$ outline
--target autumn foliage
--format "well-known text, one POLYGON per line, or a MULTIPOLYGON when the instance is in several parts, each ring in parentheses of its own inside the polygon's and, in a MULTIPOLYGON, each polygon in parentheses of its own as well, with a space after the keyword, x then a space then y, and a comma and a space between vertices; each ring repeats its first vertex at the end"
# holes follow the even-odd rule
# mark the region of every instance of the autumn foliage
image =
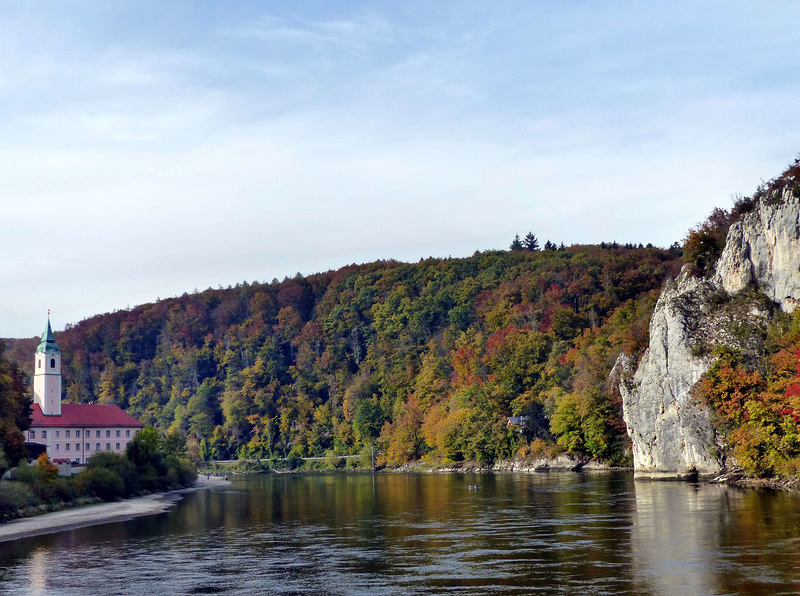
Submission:
POLYGON ((789 328, 775 337, 771 353, 755 363, 747 363, 741 355, 728 351, 720 351, 719 358, 697 386, 697 397, 712 407, 718 416, 717 426, 727 435, 732 454, 740 465, 750 474, 760 476, 792 476, 800 472, 800 317, 796 316, 789 328))
POLYGON ((682 263, 674 251, 613 245, 526 251, 488 251, 463 259, 427 259, 415 264, 384 261, 268 283, 207 290, 87 319, 59 334, 67 400, 118 404, 137 418, 164 431, 173 428, 199 440, 204 458, 279 457, 358 453, 367 445, 375 445, 381 459, 397 464, 424 458, 439 461, 472 460, 490 462, 530 451, 531 443, 614 461, 626 461, 628 449, 617 390, 609 384, 608 373, 621 350, 638 353, 647 345, 647 323, 665 278, 676 275, 682 263), (508 425, 511 416, 524 416, 526 424, 508 425))

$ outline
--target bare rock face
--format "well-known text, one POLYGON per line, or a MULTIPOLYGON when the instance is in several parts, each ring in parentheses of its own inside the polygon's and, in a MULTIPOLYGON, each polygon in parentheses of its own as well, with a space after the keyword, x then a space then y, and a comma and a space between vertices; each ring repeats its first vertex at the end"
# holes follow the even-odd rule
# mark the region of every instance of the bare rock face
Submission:
POLYGON ((749 287, 756 287, 788 313, 797 309, 800 293, 800 199, 794 195, 791 188, 784 188, 779 197, 761 201, 757 210, 743 215, 740 221, 731 226, 723 253, 717 264, 714 282, 733 294, 749 287))
POLYGON ((709 474, 718 472, 726 465, 722 458, 724 438, 715 435, 710 412, 691 395, 691 390, 713 362, 713 348, 721 344, 753 355, 759 353, 774 303, 790 313, 798 306, 800 298, 800 204, 792 192, 785 189, 781 195, 760 202, 754 211, 746 214, 730 229, 724 251, 710 280, 694 278, 687 265, 676 281, 668 282, 660 297, 650 324, 650 343, 633 375, 624 371, 633 365, 619 360, 614 373, 619 375, 624 417, 633 446, 634 468, 638 474, 661 475, 709 474))
POLYGON ((666 474, 715 473, 723 467, 717 455, 714 431, 707 410, 699 406, 689 392, 711 364, 709 358, 693 355, 698 327, 708 318, 704 311, 710 312, 710 296, 717 290, 712 284, 695 279, 685 268, 677 282, 669 281, 657 304, 650 326, 650 343, 632 379, 623 380, 620 385, 623 403, 623 414, 632 442, 635 471, 653 474, 666 474))

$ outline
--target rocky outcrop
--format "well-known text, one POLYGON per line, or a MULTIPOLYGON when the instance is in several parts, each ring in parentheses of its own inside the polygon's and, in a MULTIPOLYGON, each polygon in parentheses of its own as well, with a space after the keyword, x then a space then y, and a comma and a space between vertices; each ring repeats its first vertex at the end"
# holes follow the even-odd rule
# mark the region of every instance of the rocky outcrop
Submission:
POLYGON ((718 261, 714 281, 728 292, 735 293, 751 287, 757 288, 787 312, 792 312, 797 308, 800 295, 800 215, 799 200, 792 187, 785 187, 777 197, 761 201, 755 211, 746 214, 736 223, 731 226, 723 253, 718 261))
POLYGON ((542 457, 530 460, 517 458, 510 460, 496 462, 491 469, 495 471, 524 473, 570 471, 608 470, 613 468, 608 465, 600 462, 588 460, 580 457, 574 454, 562 454, 552 458, 542 457))
POLYGON ((686 268, 678 280, 668 282, 657 304, 650 326, 650 343, 632 379, 626 380, 624 375, 620 387, 623 403, 623 414, 632 442, 635 471, 653 474, 672 474, 711 473, 720 471, 722 464, 717 454, 714 432, 707 409, 699 408, 689 391, 706 371, 710 363, 709 357, 697 354, 695 344, 699 329, 706 321, 706 312, 710 312, 710 298, 716 289, 713 285, 693 278, 686 268))
POLYGON ((713 347, 724 345, 755 356, 762 348, 766 327, 775 305, 788 312, 797 308, 800 297, 800 206, 794 191, 785 190, 768 199, 762 199, 753 211, 744 215, 729 231, 725 248, 712 277, 707 280, 694 277, 687 265, 677 280, 668 282, 658 301, 650 325, 650 343, 633 375, 633 364, 621 357, 613 374, 619 375, 624 417, 632 443, 635 470, 640 474, 659 475, 712 474, 724 469, 724 438, 715 435, 710 412, 692 396, 691 390, 713 362, 713 347))

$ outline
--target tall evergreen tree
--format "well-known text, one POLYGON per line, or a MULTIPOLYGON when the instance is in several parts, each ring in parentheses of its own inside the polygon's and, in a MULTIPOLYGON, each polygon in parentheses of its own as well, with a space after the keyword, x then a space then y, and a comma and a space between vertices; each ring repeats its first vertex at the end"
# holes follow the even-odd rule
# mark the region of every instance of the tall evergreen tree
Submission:
POLYGON ((526 250, 531 251, 538 251, 540 247, 539 246, 538 240, 532 232, 528 232, 523 241, 523 245, 526 250))
POLYGON ((515 237, 510 246, 510 250, 513 251, 519 251, 523 249, 523 245, 521 241, 520 242, 519 234, 516 234, 515 237))

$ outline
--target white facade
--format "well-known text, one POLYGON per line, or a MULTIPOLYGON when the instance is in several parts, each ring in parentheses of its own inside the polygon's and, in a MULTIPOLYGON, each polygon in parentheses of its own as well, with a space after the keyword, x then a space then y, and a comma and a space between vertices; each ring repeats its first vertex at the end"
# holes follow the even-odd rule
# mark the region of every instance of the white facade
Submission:
POLYGON ((49 427, 33 427, 25 432, 26 441, 46 445, 48 457, 53 461, 58 460, 68 460, 82 464, 86 463, 93 454, 99 451, 110 451, 118 453, 125 453, 127 445, 141 429, 137 427, 105 427, 99 428, 85 427, 81 428, 69 427, 49 427))
POLYGON ((61 415, 61 352, 52 351, 42 352, 37 351, 35 355, 33 386, 34 396, 34 402, 40 406, 44 415, 61 415))

